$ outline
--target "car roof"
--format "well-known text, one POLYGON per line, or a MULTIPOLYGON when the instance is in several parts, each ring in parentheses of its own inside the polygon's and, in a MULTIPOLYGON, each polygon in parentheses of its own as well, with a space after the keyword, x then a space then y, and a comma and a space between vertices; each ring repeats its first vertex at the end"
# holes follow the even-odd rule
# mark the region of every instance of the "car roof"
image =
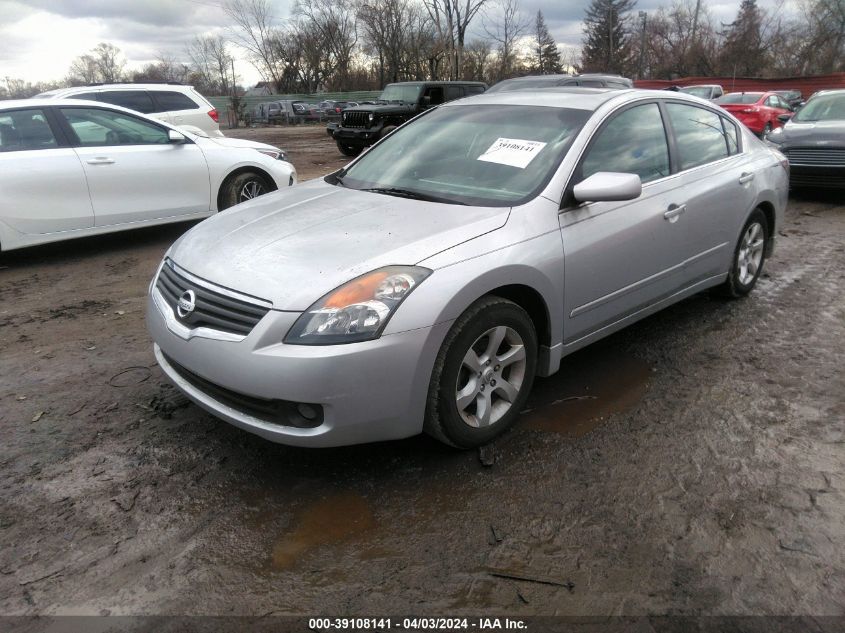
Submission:
POLYGON ((701 105, 708 103, 699 98, 681 93, 669 93, 660 90, 591 88, 572 86, 557 86, 548 88, 542 88, 520 91, 506 91, 480 94, 444 104, 438 107, 460 107, 466 105, 486 105, 490 104, 559 107, 588 110, 592 111, 611 100, 629 101, 639 97, 682 100, 701 105))
POLYGON ((73 93, 81 91, 86 92, 91 92, 105 90, 158 90, 179 91, 180 89, 189 90, 193 90, 193 86, 183 84, 163 83, 115 83, 111 84, 95 84, 54 89, 40 93, 37 96, 44 98, 64 94, 73 93))
POLYGON ((477 81, 464 81, 460 80, 452 81, 443 81, 437 80, 427 81, 417 81, 395 82, 390 83, 385 86, 392 85, 469 85, 477 85, 486 86, 485 82, 477 81))

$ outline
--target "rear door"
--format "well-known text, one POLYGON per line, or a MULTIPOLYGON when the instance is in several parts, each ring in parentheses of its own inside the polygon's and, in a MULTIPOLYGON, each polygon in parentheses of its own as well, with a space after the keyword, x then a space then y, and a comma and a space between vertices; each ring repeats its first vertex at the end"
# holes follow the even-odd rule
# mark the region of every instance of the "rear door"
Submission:
POLYGON ((195 143, 174 144, 169 141, 167 128, 129 114, 105 108, 58 107, 64 127, 73 142, 86 174, 96 226, 107 226, 210 211, 210 189, 208 168, 202 151, 195 143))
POLYGON ((670 129, 673 133, 675 151, 673 155, 678 176, 685 193, 685 211, 680 219, 686 229, 682 238, 687 279, 690 284, 725 273, 735 245, 738 217, 742 222, 750 212, 756 200, 755 175, 756 169, 740 146, 741 136, 735 124, 728 119, 708 109, 687 103, 669 102, 665 106, 670 129))
POLYGON ((0 110, 0 193, 0 220, 15 230, 30 235, 51 233, 93 227, 94 217, 82 164, 74 151, 61 136, 61 130, 50 125, 47 112, 50 108, 22 108, 14 110, 0 110))

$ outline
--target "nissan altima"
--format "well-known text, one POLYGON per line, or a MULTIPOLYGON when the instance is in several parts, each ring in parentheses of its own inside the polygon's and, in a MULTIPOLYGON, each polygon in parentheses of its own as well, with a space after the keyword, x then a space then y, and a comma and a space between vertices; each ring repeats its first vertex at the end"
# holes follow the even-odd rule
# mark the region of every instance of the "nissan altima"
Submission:
POLYGON ((296 171, 279 148, 251 141, 228 138, 209 138, 199 130, 179 129, 128 109, 96 102, 36 99, 0 102, 0 250, 9 250, 26 246, 156 224, 203 218, 232 205, 295 183, 296 171))
POLYGON ((723 109, 679 93, 563 88, 550 90, 486 94, 442 105, 408 122, 342 170, 271 197, 259 198, 202 222, 178 240, 166 254, 149 288, 148 324, 159 366, 188 397, 220 418, 272 441, 305 446, 331 446, 406 437, 425 431, 449 445, 465 448, 484 444, 515 422, 536 377, 554 374, 570 353, 694 293, 713 287, 734 298, 753 290, 782 221, 788 192, 788 163, 723 109))

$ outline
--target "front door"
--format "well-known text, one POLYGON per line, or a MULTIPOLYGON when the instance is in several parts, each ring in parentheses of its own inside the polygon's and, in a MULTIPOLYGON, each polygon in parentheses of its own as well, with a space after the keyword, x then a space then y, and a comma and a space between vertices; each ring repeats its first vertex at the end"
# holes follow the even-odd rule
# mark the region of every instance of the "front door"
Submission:
POLYGON ((683 270, 685 229, 683 212, 686 196, 678 178, 671 175, 667 136, 660 110, 656 102, 632 106, 618 113, 599 129, 588 146, 576 170, 573 185, 597 172, 638 173, 643 183, 642 195, 635 200, 620 202, 568 203, 559 216, 564 252, 564 344, 572 344, 678 291, 684 284, 683 270))
POLYGON ((169 141, 167 128, 125 113, 103 108, 82 108, 62 107, 60 111, 78 140, 76 150, 85 170, 97 227, 193 214, 210 211, 210 188, 208 168, 202 151, 195 143, 174 144, 169 141))

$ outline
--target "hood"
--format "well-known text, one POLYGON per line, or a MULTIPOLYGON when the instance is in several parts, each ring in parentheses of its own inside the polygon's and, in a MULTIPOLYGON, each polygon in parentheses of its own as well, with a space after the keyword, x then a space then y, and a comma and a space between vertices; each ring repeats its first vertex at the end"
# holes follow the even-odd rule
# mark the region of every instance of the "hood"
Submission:
POLYGON ((363 105, 345 109, 344 112, 354 112, 354 111, 378 114, 414 113, 418 110, 416 104, 401 102, 390 103, 363 105))
POLYGON ((271 145, 255 141, 225 137, 208 138, 214 143, 225 147, 240 148, 266 149, 268 150, 279 151, 279 148, 271 145))
POLYGON ((179 239, 170 251, 171 259, 190 273, 225 287, 271 301, 277 310, 303 311, 328 292, 357 276, 385 265, 413 265, 435 254, 473 238, 501 227, 506 223, 510 209, 506 207, 475 207, 420 201, 334 186, 319 180, 271 193, 218 214, 197 225, 179 239))
POLYGON ((785 146, 808 146, 819 145, 827 147, 845 147, 845 121, 840 120, 834 121, 801 122, 790 121, 785 124, 778 136, 778 140, 785 146))

